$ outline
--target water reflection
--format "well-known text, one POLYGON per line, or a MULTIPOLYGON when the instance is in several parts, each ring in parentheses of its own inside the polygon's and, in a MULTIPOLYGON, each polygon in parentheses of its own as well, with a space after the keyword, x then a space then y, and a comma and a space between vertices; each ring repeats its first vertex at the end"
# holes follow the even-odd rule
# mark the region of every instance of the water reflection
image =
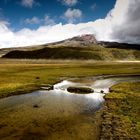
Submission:
POLYGON ((116 78, 100 79, 95 81, 91 78, 86 78, 84 84, 83 80, 77 80, 77 79, 69 81, 66 80, 54 85, 54 90, 50 91, 41 90, 29 94, 14 96, 6 98, 0 100, 0 140, 28 140, 32 139, 43 140, 48 139, 52 140, 61 139, 70 140, 75 139, 79 140, 84 139, 93 140, 97 138, 99 132, 98 131, 99 124, 96 121, 94 112, 100 108, 104 101, 103 96, 106 94, 101 94, 99 90, 103 90, 108 94, 109 87, 115 84, 120 82, 131 81, 131 82, 135 81, 139 81, 140 79, 139 77, 124 77, 122 78, 116 78), (96 93, 88 94, 75 94, 67 92, 67 88, 70 86, 88 86, 94 89, 96 93), (81 83, 78 81, 82 81, 81 83))

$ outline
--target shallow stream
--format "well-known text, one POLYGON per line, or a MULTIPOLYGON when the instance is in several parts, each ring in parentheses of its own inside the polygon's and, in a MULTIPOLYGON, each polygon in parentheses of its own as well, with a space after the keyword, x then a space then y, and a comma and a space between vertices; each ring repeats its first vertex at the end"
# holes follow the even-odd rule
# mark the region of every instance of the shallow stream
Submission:
POLYGON ((6 98, 0 99, 0 139, 3 140, 55 140, 59 139, 64 140, 91 140, 97 139, 99 132, 99 127, 100 119, 95 117, 95 112, 101 108, 104 102, 104 98, 105 94, 109 93, 109 88, 114 85, 118 83, 127 82, 133 82, 140 81, 140 76, 124 76, 120 77, 116 77, 104 78, 102 77, 78 78, 66 80, 54 85, 54 90, 49 91, 43 90, 36 91, 28 94, 13 96, 6 98), (80 94, 68 93, 67 88, 71 86, 80 87, 89 87, 94 89, 94 93, 88 94, 80 94), (103 89, 104 94, 99 92, 103 89))

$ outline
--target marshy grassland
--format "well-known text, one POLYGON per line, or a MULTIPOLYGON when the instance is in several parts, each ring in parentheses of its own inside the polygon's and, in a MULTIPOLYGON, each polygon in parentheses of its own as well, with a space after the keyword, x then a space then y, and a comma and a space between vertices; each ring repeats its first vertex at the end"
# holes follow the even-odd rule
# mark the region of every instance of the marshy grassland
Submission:
POLYGON ((42 84, 53 84, 61 80, 73 77, 78 77, 91 76, 100 75, 121 74, 139 74, 140 72, 140 63, 123 63, 115 62, 85 61, 75 61, 65 60, 67 61, 59 60, 57 61, 55 60, 8 60, 2 59, 1 61, 0 59, 0 98, 6 97, 12 95, 20 94, 39 89, 40 88, 42 84))
POLYGON ((112 139, 126 139, 139 140, 140 138, 140 94, 140 82, 135 82, 137 83, 124 83, 116 85, 112 87, 112 93, 109 94, 105 96, 106 102, 104 107, 103 107, 101 131, 101 139, 105 140, 112 139))
MULTIPOLYGON (((84 77, 100 75, 109 75, 114 74, 112 75, 127 74, 140 74, 140 63, 130 62, 112 62, 90 61, 84 61, 56 60, 14 60, 0 59, 0 98, 2 98, 14 95, 27 93, 35 90, 40 89, 42 84, 53 84, 59 81, 73 77, 84 77)), ((111 92, 105 96, 106 101, 102 109, 97 112, 93 118, 96 123, 96 127, 95 133, 92 137, 92 139, 99 140, 97 139, 108 140, 113 140, 117 139, 128 140, 126 139, 138 140, 140 137, 140 117, 139 119, 140 113, 140 85, 139 81, 134 83, 124 83, 116 85, 111 88, 111 92)), ((81 132, 87 131, 84 128, 81 132)), ((84 140, 84 133, 82 133, 84 140)))

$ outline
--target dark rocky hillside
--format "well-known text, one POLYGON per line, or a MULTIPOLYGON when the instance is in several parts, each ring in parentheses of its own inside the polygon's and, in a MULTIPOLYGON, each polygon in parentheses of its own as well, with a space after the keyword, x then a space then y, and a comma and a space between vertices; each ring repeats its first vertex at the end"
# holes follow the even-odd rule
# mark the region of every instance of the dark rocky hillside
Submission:
POLYGON ((140 51, 136 50, 117 49, 115 48, 104 48, 100 46, 95 46, 97 47, 85 47, 87 48, 79 47, 62 47, 52 48, 46 47, 42 49, 30 51, 21 51, 15 50, 17 51, 12 51, 3 56, 3 58, 10 58, 27 59, 82 59, 89 60, 87 59, 100 60, 140 60, 140 51))

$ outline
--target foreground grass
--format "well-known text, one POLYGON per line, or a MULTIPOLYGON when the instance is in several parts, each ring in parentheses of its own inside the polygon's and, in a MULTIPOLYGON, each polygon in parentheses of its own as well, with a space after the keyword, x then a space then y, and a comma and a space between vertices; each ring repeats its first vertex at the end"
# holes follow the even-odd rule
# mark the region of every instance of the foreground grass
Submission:
POLYGON ((119 84, 115 86, 112 87, 113 92, 107 95, 106 97, 106 101, 102 116, 102 126, 101 139, 105 140, 118 139, 126 139, 138 140, 140 137, 140 93, 140 82, 136 82, 138 83, 127 83, 119 84))
MULTIPOLYGON (((140 74, 140 63, 129 63, 107 62, 81 61, 62 61, 31 60, 33 61, 25 60, 2 60, 0 66, 0 98, 7 97, 13 95, 26 93, 40 88, 41 84, 53 84, 63 79, 66 79, 70 77, 78 77, 99 75, 118 74, 140 74)), ((101 140, 122 139, 131 139, 135 140, 139 139, 140 135, 140 118, 139 120, 140 112, 140 94, 139 96, 140 88, 140 83, 123 83, 112 87, 112 92, 106 96, 106 103, 104 109, 100 111, 94 115, 95 118, 90 117, 94 120, 95 124, 94 126, 92 123, 91 128, 91 135, 94 129, 95 136, 93 134, 92 138, 97 140, 99 136, 100 128, 101 123, 101 140)), ((85 136, 84 133, 88 127, 86 126, 83 127, 83 133, 81 133, 84 140, 85 136)), ((62 121, 61 117, 61 121, 65 123, 72 121, 67 120, 62 121)), ((86 120, 88 125, 90 125, 86 116, 85 120, 86 120)), ((50 123, 51 125, 56 121, 54 120, 50 123)), ((59 130, 60 126, 55 128, 59 130)), ((74 119, 73 119, 75 124, 75 117, 74 119)), ((76 119, 79 121, 79 118, 76 119)))
POLYGON ((66 79, 70 77, 75 77, 90 76, 106 74, 139 74, 140 72, 140 63, 126 63, 108 62, 104 62, 82 61, 54 61, 49 61, 45 61, 41 64, 37 63, 37 60, 32 61, 26 60, 27 61, 22 61, 13 62, 13 60, 8 63, 7 59, 4 63, 4 59, 0 65, 0 98, 6 97, 12 95, 13 95, 30 92, 30 91, 35 90, 40 88, 41 84, 53 84, 63 79, 66 79))

